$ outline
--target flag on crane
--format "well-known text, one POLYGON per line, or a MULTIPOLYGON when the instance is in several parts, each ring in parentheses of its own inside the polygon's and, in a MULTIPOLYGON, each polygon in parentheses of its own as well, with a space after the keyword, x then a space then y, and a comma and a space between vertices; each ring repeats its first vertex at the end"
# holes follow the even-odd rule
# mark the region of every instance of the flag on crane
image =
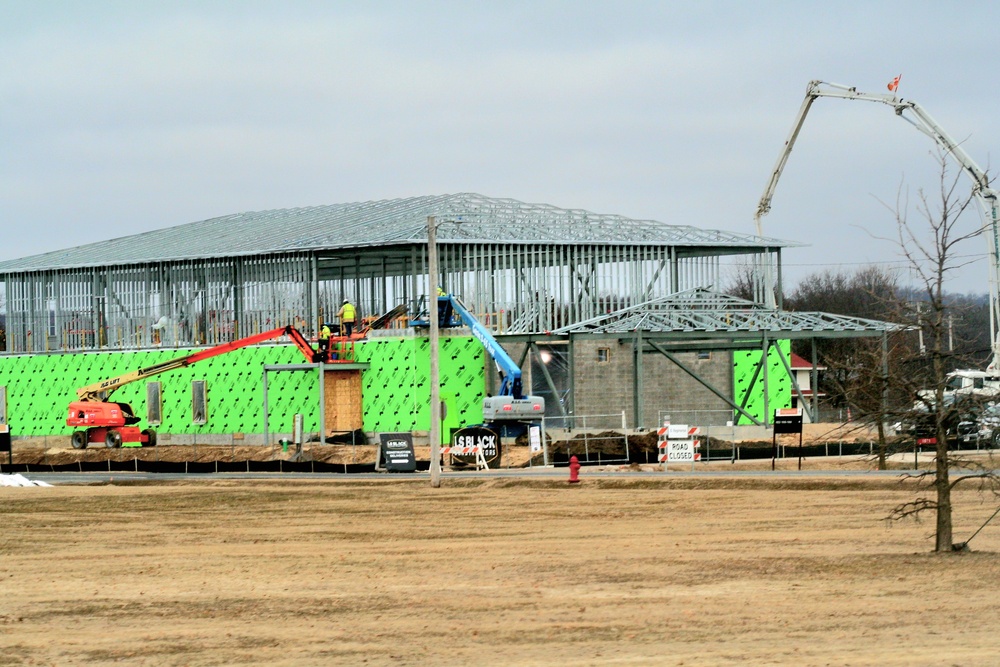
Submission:
POLYGON ((887 86, 888 90, 891 92, 896 92, 901 78, 901 74, 893 79, 887 86))

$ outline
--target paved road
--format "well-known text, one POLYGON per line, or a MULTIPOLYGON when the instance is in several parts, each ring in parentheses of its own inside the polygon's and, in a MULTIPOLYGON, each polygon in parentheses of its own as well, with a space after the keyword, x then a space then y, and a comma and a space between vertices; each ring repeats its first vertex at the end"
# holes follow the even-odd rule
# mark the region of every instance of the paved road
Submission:
MULTIPOLYGON (((226 479, 263 480, 290 480, 335 481, 370 480, 429 480, 429 474, 425 471, 414 473, 362 473, 358 474, 324 473, 222 473, 197 474, 126 472, 100 472, 32 473, 24 475, 29 479, 42 481, 55 485, 71 485, 142 482, 207 481, 226 479)), ((725 479, 770 478, 793 479, 840 478, 897 478, 908 471, 818 470, 801 471, 739 470, 717 471, 640 471, 585 468, 580 473, 581 480, 594 479, 725 479)), ((477 472, 473 471, 444 472, 441 481, 446 484, 449 479, 491 479, 498 478, 564 480, 568 479, 567 468, 507 469, 477 472)), ((971 474, 966 471, 952 470, 953 477, 971 474)))

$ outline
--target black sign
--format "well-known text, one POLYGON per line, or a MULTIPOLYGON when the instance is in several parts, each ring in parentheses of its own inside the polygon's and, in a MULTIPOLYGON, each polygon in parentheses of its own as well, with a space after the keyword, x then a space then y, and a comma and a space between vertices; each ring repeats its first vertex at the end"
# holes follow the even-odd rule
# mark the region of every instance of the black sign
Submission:
POLYGON ((802 434, 802 429, 803 419, 801 411, 795 410, 776 410, 773 423, 775 434, 802 434))
POLYGON ((411 433, 380 433, 380 457, 385 470, 391 472, 412 472, 416 470, 416 461, 411 433))
MULTIPOLYGON (((468 427, 454 432, 452 439, 452 446, 457 448, 474 447, 480 447, 484 458, 488 466, 492 468, 499 464, 501 451, 499 437, 496 432, 486 428, 478 427, 468 427)), ((476 465, 477 459, 475 454, 462 455, 452 454, 457 461, 471 465, 476 465)))
POLYGON ((13 455, 11 443, 11 436, 9 429, 6 425, 0 425, 1 430, 0 431, 0 452, 4 451, 8 452, 8 459, 11 466, 13 465, 13 455))

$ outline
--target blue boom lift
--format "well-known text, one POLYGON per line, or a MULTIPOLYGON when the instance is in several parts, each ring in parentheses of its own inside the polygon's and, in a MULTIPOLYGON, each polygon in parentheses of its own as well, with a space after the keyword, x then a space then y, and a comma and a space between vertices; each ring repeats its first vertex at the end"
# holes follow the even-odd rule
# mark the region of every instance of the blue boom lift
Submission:
MULTIPOLYGON (((495 339, 486 327, 474 317, 455 295, 438 296, 438 323, 440 328, 449 328, 463 325, 468 327, 474 336, 483 346, 495 363, 501 376, 501 386, 497 395, 485 397, 483 407, 483 418, 484 424, 499 422, 540 420, 544 416, 545 408, 544 398, 524 395, 522 389, 522 373, 520 368, 495 339)), ((414 326, 428 326, 428 321, 413 321, 414 326)))

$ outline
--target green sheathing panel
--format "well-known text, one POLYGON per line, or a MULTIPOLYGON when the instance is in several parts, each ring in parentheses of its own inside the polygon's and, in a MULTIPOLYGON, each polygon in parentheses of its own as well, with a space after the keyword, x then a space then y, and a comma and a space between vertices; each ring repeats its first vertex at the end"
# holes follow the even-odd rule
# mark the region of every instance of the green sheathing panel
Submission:
MULTIPOLYGON (((246 347, 149 379, 162 383, 162 423, 153 427, 159 432, 185 434, 263 433, 263 406, 262 377, 264 364, 300 364, 304 361, 300 352, 292 345, 246 347), (191 380, 206 380, 209 421, 201 425, 192 424, 191 380)), ((75 399, 78 388, 160 362, 184 356, 195 350, 172 349, 151 351, 91 353, 0 357, 0 385, 7 386, 8 416, 12 434, 19 436, 68 434, 73 430, 65 424, 67 405, 75 399)), ((291 430, 292 416, 300 412, 304 414, 307 429, 317 429, 319 412, 317 375, 315 371, 269 372, 268 398, 270 430, 291 430)), ((143 420, 138 426, 146 429, 146 381, 138 381, 123 387, 113 394, 113 401, 129 403, 143 420)))
MULTIPOLYGON (((430 367, 428 338, 375 338, 355 348, 357 360, 371 365, 362 375, 363 395, 363 428, 367 431, 383 432, 429 430, 430 420, 430 367)), ((444 427, 482 423, 482 403, 485 396, 485 353, 480 343, 472 337, 441 337, 439 347, 440 393, 448 408, 444 427)))
MULTIPOLYGON (((162 433, 195 434, 263 433, 263 398, 262 383, 263 365, 301 364, 305 360, 294 346, 259 345, 238 350, 150 378, 162 384, 162 423, 152 427, 162 433), (206 380, 208 401, 208 422, 200 425, 192 424, 191 380, 206 380)), ((173 349, 153 351, 91 353, 0 357, 0 386, 7 386, 8 418, 12 433, 17 436, 67 435, 73 430, 65 424, 67 405, 76 398, 76 389, 141 368, 188 354, 195 350, 173 349)), ((427 338, 385 338, 356 344, 356 361, 371 364, 362 374, 363 429, 370 431, 429 430, 429 344, 427 338)), ((485 354, 480 343, 471 337, 442 337, 440 347, 441 396, 448 406, 445 428, 481 423, 485 383, 485 354)), ((269 430, 290 432, 294 414, 303 413, 306 431, 319 430, 319 393, 316 370, 268 372, 269 430)), ((146 381, 140 381, 124 386, 112 395, 114 401, 129 403, 143 420, 138 426, 146 429, 146 381)))
MULTIPOLYGON (((768 373, 768 409, 772 410, 791 407, 792 384, 787 372, 775 348, 779 346, 786 360, 790 360, 790 340, 781 340, 774 343, 769 351, 766 368, 768 373)), ((762 356, 762 351, 735 351, 733 355, 734 365, 734 400, 738 405, 742 405, 757 366, 762 356)), ((763 421, 764 413, 764 379, 762 371, 758 376, 746 403, 745 410, 759 420, 763 421)), ((737 412, 737 424, 749 424, 749 420, 737 412)))

